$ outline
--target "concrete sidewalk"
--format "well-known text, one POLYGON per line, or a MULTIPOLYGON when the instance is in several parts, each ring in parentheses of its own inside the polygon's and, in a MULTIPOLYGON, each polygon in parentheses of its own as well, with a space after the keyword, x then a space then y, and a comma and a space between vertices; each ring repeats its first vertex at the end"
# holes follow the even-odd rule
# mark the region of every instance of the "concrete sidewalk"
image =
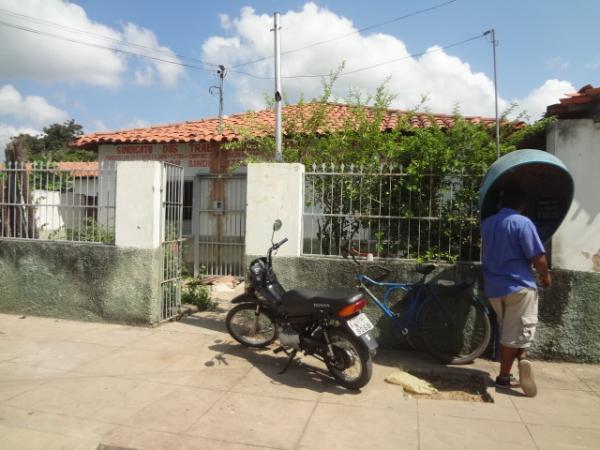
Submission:
POLYGON ((600 448, 600 366, 535 362, 540 395, 534 399, 489 390, 496 403, 481 403, 417 398, 405 395, 398 386, 386 384, 383 379, 396 367, 459 371, 463 373, 495 374, 496 364, 483 360, 466 367, 445 369, 416 353, 379 352, 371 383, 358 395, 338 387, 314 358, 306 357, 282 376, 277 373, 285 362, 285 356, 242 348, 225 333, 222 312, 198 314, 154 329, 29 317, 0 315, 0 449, 232 449, 255 448, 299 449, 432 449, 467 448, 530 449, 600 448))

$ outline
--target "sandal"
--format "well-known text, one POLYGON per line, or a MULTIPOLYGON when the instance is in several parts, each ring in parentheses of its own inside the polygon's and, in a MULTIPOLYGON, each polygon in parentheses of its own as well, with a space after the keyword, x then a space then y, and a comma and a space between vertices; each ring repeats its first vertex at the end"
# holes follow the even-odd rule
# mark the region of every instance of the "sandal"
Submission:
POLYGON ((496 377, 495 386, 499 388, 511 389, 520 387, 520 384, 518 380, 511 374, 504 376, 498 376, 496 377))
POLYGON ((522 359, 518 361, 519 373, 519 378, 522 389, 525 394, 529 397, 535 397, 537 393, 537 387, 534 378, 533 373, 532 366, 530 361, 526 359, 522 359))

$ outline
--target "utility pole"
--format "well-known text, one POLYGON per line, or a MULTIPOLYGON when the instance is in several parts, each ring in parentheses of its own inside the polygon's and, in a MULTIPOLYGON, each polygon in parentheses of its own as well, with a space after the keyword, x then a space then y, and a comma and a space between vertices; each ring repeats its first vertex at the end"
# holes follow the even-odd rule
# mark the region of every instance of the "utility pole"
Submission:
POLYGON ((223 126, 224 104, 224 80, 226 73, 225 67, 222 65, 218 66, 217 74, 219 78, 219 86, 212 86, 209 88, 209 92, 212 96, 214 94, 214 90, 217 90, 219 94, 219 120, 218 133, 221 134, 223 133, 223 126))
POLYGON ((281 118, 282 112, 281 78, 280 61, 280 30, 281 28, 279 23, 280 17, 280 13, 276 12, 274 14, 274 27, 272 31, 274 31, 274 55, 275 77, 275 140, 276 146, 275 155, 275 159, 278 163, 282 161, 282 152, 281 148, 282 142, 281 118))
POLYGON ((495 102, 495 108, 496 130, 496 145, 497 159, 501 158, 500 157, 500 141, 499 126, 498 103, 497 73, 496 52, 497 40, 496 42, 495 29, 493 28, 485 32, 483 36, 491 34, 492 43, 493 51, 493 64, 494 80, 495 102))

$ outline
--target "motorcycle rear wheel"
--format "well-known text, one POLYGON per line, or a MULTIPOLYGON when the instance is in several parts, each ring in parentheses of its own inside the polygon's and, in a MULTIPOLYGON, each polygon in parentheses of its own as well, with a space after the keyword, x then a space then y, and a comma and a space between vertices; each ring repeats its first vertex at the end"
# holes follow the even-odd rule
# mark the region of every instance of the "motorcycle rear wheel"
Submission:
POLYGON ((359 339, 346 330, 341 328, 328 329, 328 333, 334 353, 334 359, 327 355, 325 357, 325 362, 328 369, 335 379, 343 386, 352 390, 358 390, 368 383, 372 375, 372 360, 368 350, 359 339))
POLYGON ((260 307, 257 311, 257 304, 253 303, 241 303, 232 308, 228 313, 226 317, 226 327, 231 336, 238 342, 246 346, 256 348, 262 348, 267 346, 275 340, 277 336, 277 328, 273 319, 266 309, 260 307))

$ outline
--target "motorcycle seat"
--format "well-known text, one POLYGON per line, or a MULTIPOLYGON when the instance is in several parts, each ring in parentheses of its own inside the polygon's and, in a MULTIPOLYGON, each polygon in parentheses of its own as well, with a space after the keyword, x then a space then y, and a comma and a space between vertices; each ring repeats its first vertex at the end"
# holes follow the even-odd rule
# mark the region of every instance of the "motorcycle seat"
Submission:
POLYGON ((360 292, 350 289, 332 289, 324 291, 316 291, 304 289, 292 289, 284 294, 281 301, 284 309, 289 313, 306 314, 316 310, 330 310, 335 312, 346 306, 356 302, 363 296, 360 292))

